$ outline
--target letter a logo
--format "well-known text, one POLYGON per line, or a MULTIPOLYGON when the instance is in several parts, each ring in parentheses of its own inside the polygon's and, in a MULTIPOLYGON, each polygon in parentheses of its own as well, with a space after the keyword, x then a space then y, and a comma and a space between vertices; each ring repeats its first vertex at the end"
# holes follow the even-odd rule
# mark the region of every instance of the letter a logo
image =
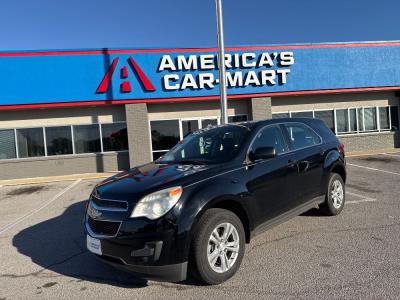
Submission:
MULTIPOLYGON (((156 90, 152 83, 132 57, 128 57, 127 61, 136 76, 144 91, 149 92, 153 92, 156 90)), ((112 63, 99 85, 96 91, 99 95, 107 92, 111 84, 112 77, 114 73, 118 63, 119 59, 117 56, 112 62, 112 63)), ((130 82, 128 79, 128 70, 127 66, 123 66, 120 70, 120 76, 123 81, 120 85, 120 93, 130 93, 132 90, 130 82)))

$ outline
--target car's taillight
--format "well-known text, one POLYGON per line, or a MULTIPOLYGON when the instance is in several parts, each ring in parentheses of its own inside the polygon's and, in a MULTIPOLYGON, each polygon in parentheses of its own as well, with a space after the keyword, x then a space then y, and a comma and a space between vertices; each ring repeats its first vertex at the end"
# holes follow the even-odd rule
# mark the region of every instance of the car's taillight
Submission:
POLYGON ((343 143, 340 143, 338 149, 339 147, 339 152, 343 154, 344 156, 345 154, 345 147, 343 143))

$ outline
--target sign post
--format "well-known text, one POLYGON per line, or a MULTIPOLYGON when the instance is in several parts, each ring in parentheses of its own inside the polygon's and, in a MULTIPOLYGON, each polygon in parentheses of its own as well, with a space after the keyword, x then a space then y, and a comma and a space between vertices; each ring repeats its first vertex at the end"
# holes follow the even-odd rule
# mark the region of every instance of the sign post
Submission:
POLYGON ((225 55, 224 42, 223 23, 222 8, 222 4, 221 0, 216 0, 216 8, 217 30, 218 39, 219 59, 219 76, 220 94, 221 124, 228 124, 227 105, 227 99, 226 82, 225 55))

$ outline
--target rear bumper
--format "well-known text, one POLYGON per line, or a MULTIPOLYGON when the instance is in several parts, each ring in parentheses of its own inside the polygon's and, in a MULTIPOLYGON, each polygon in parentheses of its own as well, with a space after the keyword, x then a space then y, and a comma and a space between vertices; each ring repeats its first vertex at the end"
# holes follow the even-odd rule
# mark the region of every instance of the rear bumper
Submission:
POLYGON ((188 263, 186 262, 175 264, 159 266, 132 265, 129 265, 118 263, 112 258, 106 256, 102 256, 96 255, 99 260, 108 264, 118 269, 132 273, 142 278, 155 280, 160 281, 179 282, 185 280, 187 276, 187 267, 188 263))

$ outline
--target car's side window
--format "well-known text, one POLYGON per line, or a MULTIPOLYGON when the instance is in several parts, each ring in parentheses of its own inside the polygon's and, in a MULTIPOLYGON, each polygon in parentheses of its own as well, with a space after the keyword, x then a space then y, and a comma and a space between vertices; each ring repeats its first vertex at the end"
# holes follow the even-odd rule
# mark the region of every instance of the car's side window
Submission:
POLYGON ((288 151, 283 135, 280 128, 277 126, 269 126, 259 131, 254 140, 251 149, 253 151, 260 147, 273 147, 275 148, 277 153, 279 154, 288 151))
POLYGON ((303 124, 296 123, 292 124, 289 123, 284 126, 286 129, 293 148, 294 150, 303 148, 319 144, 321 143, 321 139, 312 129, 307 126, 303 124))

